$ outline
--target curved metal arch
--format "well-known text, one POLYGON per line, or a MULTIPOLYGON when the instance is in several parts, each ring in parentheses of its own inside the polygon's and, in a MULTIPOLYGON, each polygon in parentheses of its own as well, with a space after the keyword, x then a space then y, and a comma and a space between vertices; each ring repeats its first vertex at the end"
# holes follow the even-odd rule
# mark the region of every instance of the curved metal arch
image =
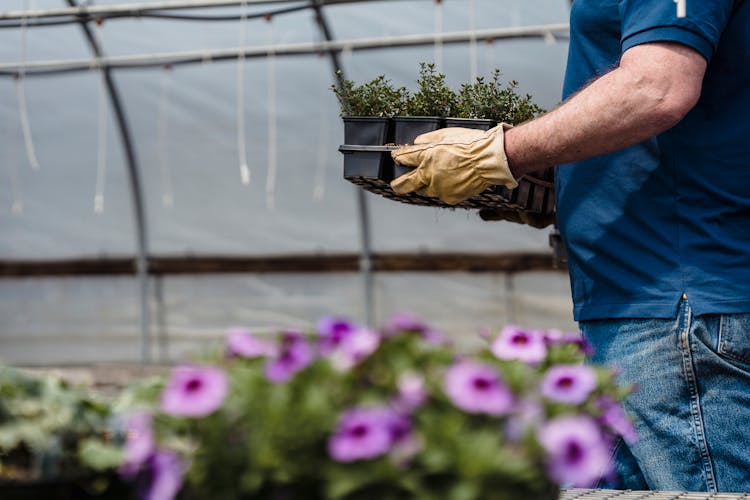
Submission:
MULTIPOLYGON (((112 105, 126 158, 126 162, 130 192, 133 204, 137 243, 136 272, 140 286, 141 318, 141 359, 144 364, 150 363, 151 357, 150 315, 149 300, 149 262, 148 239, 144 200, 140 177, 140 173, 129 126, 118 90, 112 77, 110 67, 104 63, 101 68, 109 97, 112 105)), ((96 58, 101 58, 102 50, 92 33, 87 20, 82 20, 80 25, 91 48, 96 58)), ((66 0, 71 7, 77 7, 76 0, 66 0)))
MULTIPOLYGON (((149 292, 149 263, 148 236, 143 196, 138 165, 128 124, 119 94, 113 80, 110 66, 105 62, 99 66, 103 74, 108 93, 112 104, 126 157, 130 188, 136 226, 138 250, 136 260, 136 271, 141 287, 141 320, 142 340, 141 353, 143 363, 149 363, 151 355, 149 292)), ((366 322, 372 325, 373 317, 373 279, 370 219, 366 195, 363 190, 357 190, 362 247, 359 267, 364 279, 365 310, 366 322)), ((69 10, 34 12, 32 17, 59 16, 76 16, 97 59, 102 60, 102 51, 92 34, 88 22, 92 21, 91 13, 97 8, 78 5, 75 0, 66 0, 70 7, 77 10, 73 12, 69 10)), ((353 3, 366 0, 310 0, 309 8, 314 9, 317 26, 327 42, 333 42, 334 38, 323 12, 324 5, 343 3, 353 3)), ((341 84, 344 77, 343 69, 338 55, 340 50, 330 46, 326 51, 330 56, 337 84, 341 84)), ((1 15, 0 19, 6 20, 21 17, 28 17, 29 12, 12 12, 1 15)), ((213 6, 236 5, 238 0, 209 0, 213 6)), ((272 4, 288 2, 290 0, 243 0, 255 4, 272 4)), ((173 8, 186 8, 179 2, 174 2, 173 8)), ((145 7, 153 9, 154 5, 150 4, 145 7)))
MULTIPOLYGON (((358 188, 356 192, 357 200, 358 214, 360 225, 360 232, 361 252, 359 265, 363 280, 364 308, 364 320, 367 325, 374 325, 374 282, 370 219, 368 202, 365 191, 358 188)), ((329 42, 335 40, 323 10, 324 1, 320 0, 310 0, 311 7, 314 11, 316 23, 325 40, 329 42)), ((331 49, 328 53, 334 70, 334 76, 337 86, 342 87, 345 77, 338 51, 331 49)))

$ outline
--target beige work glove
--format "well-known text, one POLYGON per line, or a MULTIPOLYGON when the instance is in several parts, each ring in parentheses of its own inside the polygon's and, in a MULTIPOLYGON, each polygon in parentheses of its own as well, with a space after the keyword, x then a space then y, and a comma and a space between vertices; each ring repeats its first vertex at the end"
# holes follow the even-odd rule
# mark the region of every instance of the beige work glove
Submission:
POLYGON ((507 221, 529 226, 540 229, 545 228, 555 223, 556 218, 555 213, 547 214, 540 214, 497 208, 484 208, 479 211, 480 218, 485 221, 507 221))
POLYGON ((492 185, 501 185, 511 189, 519 185, 511 174, 504 148, 504 131, 512 127, 507 124, 501 124, 487 131, 456 127, 444 128, 418 136, 412 145, 404 146, 391 152, 392 157, 399 165, 416 167, 414 170, 393 180, 390 185, 397 194, 405 194, 415 192, 431 197, 436 197, 448 204, 455 204, 466 200, 482 192, 492 185))

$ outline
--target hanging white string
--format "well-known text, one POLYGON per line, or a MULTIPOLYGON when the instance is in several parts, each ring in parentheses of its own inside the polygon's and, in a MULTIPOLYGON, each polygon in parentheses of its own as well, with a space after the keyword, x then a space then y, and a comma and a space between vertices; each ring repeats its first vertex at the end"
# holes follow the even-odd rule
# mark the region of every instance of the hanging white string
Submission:
POLYGON ((240 53, 238 57, 237 68, 237 122, 239 163, 240 173, 242 183, 246 185, 250 183, 251 175, 249 167, 247 163, 247 156, 245 130, 245 90, 244 86, 245 74, 245 59, 244 50, 246 39, 246 2, 244 1, 240 4, 241 12, 239 34, 239 39, 240 53))
MULTIPOLYGON (((104 210, 104 195, 106 175, 107 159, 107 116, 108 112, 107 99, 106 78, 104 70, 100 70, 99 75, 98 112, 98 123, 97 125, 98 135, 96 180, 94 202, 94 213, 102 213, 104 210)), ((96 22, 94 26, 94 36, 99 47, 102 47, 102 42, 101 23, 96 22)))
MULTIPOLYGON (((18 167, 18 157, 16 149, 6 148, 5 151, 8 156, 5 162, 8 169, 8 175, 12 198, 11 213, 14 215, 21 215, 23 212, 24 204, 22 194, 20 187, 18 167)), ((8 134, 11 131, 16 130, 14 118, 12 113, 8 113, 6 130, 8 134)))
POLYGON ((12 188, 13 200, 11 210, 12 214, 18 216, 23 214, 24 204, 19 183, 17 165, 17 161, 8 161, 12 188))
POLYGON ((313 200, 317 202, 323 201, 325 197, 325 176, 327 163, 329 158, 328 151, 330 147, 328 143, 329 131, 329 119, 326 112, 329 107, 326 99, 320 99, 320 103, 319 116, 320 120, 319 129, 320 131, 318 145, 319 143, 317 163, 314 182, 313 200))
POLYGON ((276 57, 273 48, 274 38, 272 17, 265 18, 268 24, 269 38, 269 50, 267 59, 268 67, 268 142, 267 146, 268 154, 268 164, 266 184, 266 202, 268 210, 274 210, 275 206, 275 192, 277 172, 277 133, 276 82, 276 57))
MULTIPOLYGON (((18 106, 20 119, 28 161, 32 169, 37 170, 40 168, 35 149, 32 137, 26 102, 25 89, 25 66, 27 59, 27 17, 21 18, 21 63, 19 72, 17 78, 17 92, 18 106)), ((23 4, 24 11, 28 11, 30 7, 29 0, 25 0, 23 4)))
POLYGON ((442 67, 442 52, 443 44, 440 36, 443 31, 443 23, 442 0, 435 0, 435 28, 434 30, 436 35, 434 49, 435 52, 434 56, 434 60, 437 70, 440 71, 442 67))
POLYGON ((162 69, 160 81, 160 96, 158 118, 158 153, 163 193, 162 194, 162 203, 164 207, 169 208, 173 207, 174 201, 170 160, 169 155, 168 132, 169 116, 168 109, 171 84, 171 66, 165 65, 162 69))
POLYGON ((477 50, 477 41, 475 33, 476 23, 475 0, 469 0, 469 29, 472 34, 469 42, 470 54, 470 81, 474 82, 478 75, 477 50))

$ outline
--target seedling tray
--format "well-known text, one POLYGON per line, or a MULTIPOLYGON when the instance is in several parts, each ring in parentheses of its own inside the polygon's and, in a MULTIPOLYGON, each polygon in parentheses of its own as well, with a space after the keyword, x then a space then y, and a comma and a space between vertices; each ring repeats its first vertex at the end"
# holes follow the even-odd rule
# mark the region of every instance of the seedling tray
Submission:
MULTIPOLYGON (((412 205, 459 209, 471 209, 496 208, 542 214, 554 213, 554 185, 552 168, 533 176, 528 174, 520 179, 518 187, 512 190, 499 186, 494 186, 463 202, 453 205, 442 202, 438 199, 413 193, 403 195, 395 193, 390 186, 390 181, 393 177, 393 173, 383 172, 383 168, 379 169, 377 175, 373 172, 369 174, 360 170, 345 165, 344 178, 367 191, 384 197, 391 200, 412 205)), ((381 155, 380 164, 387 165, 390 158, 390 152, 399 148, 395 145, 352 145, 347 144, 339 146, 339 151, 346 155, 358 154, 381 155)), ((401 172, 405 170, 396 165, 396 171, 401 172)))

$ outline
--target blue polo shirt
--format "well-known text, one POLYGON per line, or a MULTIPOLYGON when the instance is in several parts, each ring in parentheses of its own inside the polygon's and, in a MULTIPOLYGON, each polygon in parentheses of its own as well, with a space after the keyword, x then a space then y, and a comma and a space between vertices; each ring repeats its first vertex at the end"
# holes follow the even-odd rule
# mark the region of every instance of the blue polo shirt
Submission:
POLYGON ((571 15, 571 31, 568 63, 564 86, 564 98, 616 66, 622 53, 635 45, 660 41, 678 42, 697 50, 709 63, 698 104, 678 125, 654 138, 617 152, 556 168, 557 218, 568 252, 575 320, 614 318, 673 318, 684 292, 696 314, 750 312, 750 2, 744 3, 733 16, 733 0, 687 0, 687 16, 679 19, 673 0, 574 0, 571 15))

